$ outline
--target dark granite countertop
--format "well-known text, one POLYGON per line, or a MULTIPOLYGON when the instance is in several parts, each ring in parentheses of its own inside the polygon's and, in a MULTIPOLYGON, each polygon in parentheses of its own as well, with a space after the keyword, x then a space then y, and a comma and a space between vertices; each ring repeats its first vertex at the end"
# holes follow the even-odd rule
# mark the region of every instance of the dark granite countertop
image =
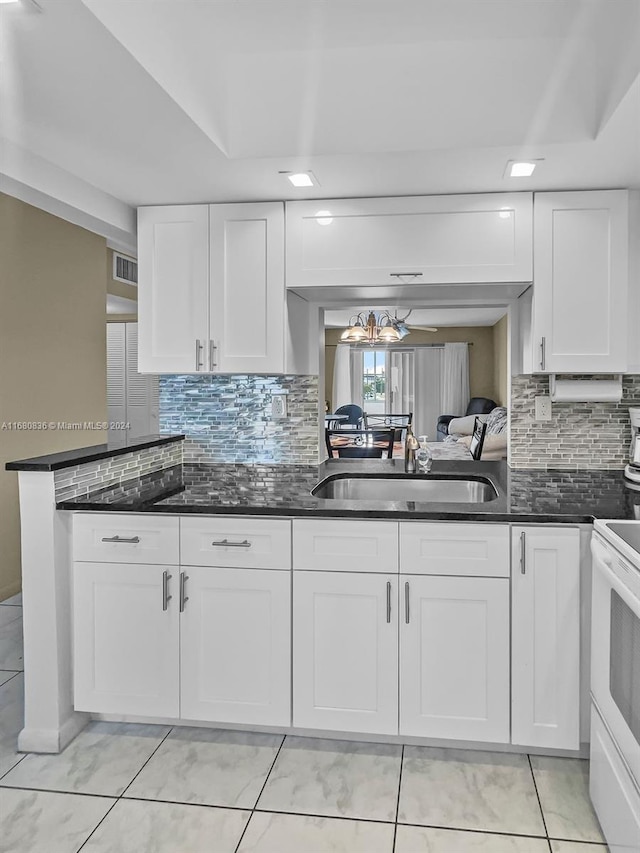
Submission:
POLYGON ((640 519, 640 492, 626 488, 622 473, 617 471, 575 472, 512 470, 503 462, 434 461, 432 474, 460 479, 466 475, 485 477, 493 484, 498 494, 497 499, 479 504, 331 500, 311 496, 312 487, 327 477, 366 473, 388 476, 404 472, 402 460, 336 460, 327 461, 318 466, 216 464, 178 466, 58 504, 58 509, 92 511, 222 514, 487 521, 503 521, 557 523, 591 523, 594 518, 640 519))
POLYGON ((53 471, 75 466, 89 462, 117 456, 151 447, 164 445, 175 442, 184 440, 185 435, 163 435, 158 434, 128 439, 124 444, 115 445, 107 443, 44 455, 6 463, 5 469, 9 471, 53 471))

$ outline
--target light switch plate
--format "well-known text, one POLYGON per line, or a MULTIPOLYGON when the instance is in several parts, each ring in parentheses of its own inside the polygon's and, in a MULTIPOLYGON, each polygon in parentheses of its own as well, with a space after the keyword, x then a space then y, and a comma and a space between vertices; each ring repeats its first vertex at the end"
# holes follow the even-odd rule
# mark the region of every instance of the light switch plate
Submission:
POLYGON ((535 399, 535 421, 552 421, 552 406, 550 396, 537 396, 535 399))
POLYGON ((287 418, 287 394, 272 394, 272 409, 271 413, 273 419, 287 418))

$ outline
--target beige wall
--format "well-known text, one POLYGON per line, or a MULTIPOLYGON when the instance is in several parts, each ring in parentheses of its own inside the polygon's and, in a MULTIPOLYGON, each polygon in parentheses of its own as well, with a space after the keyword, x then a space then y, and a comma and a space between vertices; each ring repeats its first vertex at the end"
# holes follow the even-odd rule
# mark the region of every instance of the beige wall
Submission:
MULTIPOLYGON (((474 326, 472 327, 444 327, 433 333, 414 330, 405 340, 405 345, 432 343, 459 342, 468 342, 474 344, 469 349, 470 396, 481 396, 495 399, 496 385, 494 379, 495 362, 494 345, 494 327, 474 326)), ((325 329, 325 398, 331 401, 335 349, 343 330, 339 329, 325 329)))
POLYGON ((103 442, 105 431, 1 430, 3 422, 104 422, 106 418, 106 381, 105 316, 106 285, 105 266, 106 243, 103 238, 8 196, 0 195, 0 601, 20 589, 19 511, 16 473, 3 470, 6 461, 103 442))
POLYGON ((508 318, 506 314, 504 317, 493 326, 493 346, 494 360, 493 367, 494 389, 493 399, 500 405, 506 406, 508 398, 508 360, 507 356, 508 344, 508 318))

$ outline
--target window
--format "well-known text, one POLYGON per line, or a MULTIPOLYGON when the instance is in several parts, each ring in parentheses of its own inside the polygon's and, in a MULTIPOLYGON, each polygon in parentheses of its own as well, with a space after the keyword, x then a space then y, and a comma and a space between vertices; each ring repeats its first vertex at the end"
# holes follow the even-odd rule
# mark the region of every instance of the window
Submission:
POLYGON ((364 350, 363 361, 363 394, 364 406, 367 411, 372 412, 379 408, 384 411, 387 390, 386 364, 386 350, 364 350))

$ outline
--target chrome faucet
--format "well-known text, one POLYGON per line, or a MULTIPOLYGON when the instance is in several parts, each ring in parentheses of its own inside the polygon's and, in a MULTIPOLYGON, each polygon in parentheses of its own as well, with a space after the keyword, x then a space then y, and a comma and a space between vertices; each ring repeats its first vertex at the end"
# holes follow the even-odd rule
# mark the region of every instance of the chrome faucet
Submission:
POLYGON ((411 426, 408 426, 405 442, 405 463, 404 465, 405 473, 416 473, 416 462, 415 455, 419 445, 418 441, 413 434, 411 426))

